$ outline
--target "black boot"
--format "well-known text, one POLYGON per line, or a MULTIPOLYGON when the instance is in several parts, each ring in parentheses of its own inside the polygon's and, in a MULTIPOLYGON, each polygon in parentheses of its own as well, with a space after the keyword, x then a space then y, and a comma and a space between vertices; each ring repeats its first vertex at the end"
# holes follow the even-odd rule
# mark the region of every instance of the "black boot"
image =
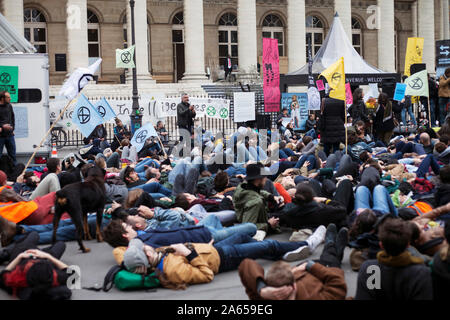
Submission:
POLYGON ((1 243, 2 247, 5 247, 12 242, 12 240, 17 233, 16 224, 12 222, 9 221, 1 216, 0 217, 0 233, 1 243))
POLYGON ((325 236, 325 245, 330 242, 336 242, 337 234, 337 229, 335 224, 332 223, 328 225, 327 230, 325 236))
POLYGON ((348 243, 348 229, 344 227, 345 228, 340 229, 336 239, 336 246, 337 258, 342 262, 344 251, 348 243))

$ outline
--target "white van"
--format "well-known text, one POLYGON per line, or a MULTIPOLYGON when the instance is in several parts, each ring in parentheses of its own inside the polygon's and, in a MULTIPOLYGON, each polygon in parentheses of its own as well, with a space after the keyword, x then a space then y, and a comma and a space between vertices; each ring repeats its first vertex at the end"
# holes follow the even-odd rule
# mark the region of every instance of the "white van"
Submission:
MULTIPOLYGON (((18 66, 18 103, 12 103, 15 115, 15 140, 16 144, 17 162, 25 164, 33 153, 35 148, 40 142, 50 127, 49 114, 49 63, 47 54, 37 54, 19 53, 11 54, 0 54, 0 66, 18 66)), ((48 139, 39 150, 36 157, 48 157, 51 148, 49 135, 48 139)), ((2 153, 6 153, 5 147, 2 153)), ((35 164, 34 160, 30 163, 35 164)))

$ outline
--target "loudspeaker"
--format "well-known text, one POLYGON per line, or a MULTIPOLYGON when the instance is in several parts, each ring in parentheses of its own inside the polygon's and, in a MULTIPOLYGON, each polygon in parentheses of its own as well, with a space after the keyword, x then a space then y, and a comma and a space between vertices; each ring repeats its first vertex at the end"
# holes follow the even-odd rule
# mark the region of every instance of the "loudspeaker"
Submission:
POLYGON ((421 71, 426 70, 426 64, 422 63, 417 63, 419 64, 412 64, 410 67, 410 71, 411 75, 421 71))
POLYGON ((382 92, 388 95, 390 99, 393 99, 395 92, 396 83, 396 79, 394 78, 385 78, 387 79, 383 79, 381 86, 382 90, 382 92))
POLYGON ((270 115, 265 115, 257 114, 256 117, 256 125, 258 130, 263 129, 270 129, 271 127, 271 120, 270 115))

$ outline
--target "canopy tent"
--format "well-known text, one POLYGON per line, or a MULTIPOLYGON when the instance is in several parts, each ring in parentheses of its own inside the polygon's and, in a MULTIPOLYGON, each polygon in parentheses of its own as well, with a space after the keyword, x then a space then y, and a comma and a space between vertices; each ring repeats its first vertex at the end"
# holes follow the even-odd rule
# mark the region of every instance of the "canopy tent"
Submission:
POLYGON ((17 31, 7 20, 0 12, 0 53, 35 53, 36 50, 33 45, 29 42, 20 34, 17 31))
MULTIPOLYGON (((400 75, 395 73, 387 73, 371 65, 364 60, 353 47, 345 32, 338 14, 336 12, 332 26, 322 46, 313 59, 313 64, 312 73, 317 77, 323 71, 342 57, 344 57, 346 80, 353 85, 363 85, 371 83, 382 83, 384 79, 393 79, 400 80, 400 75)), ((308 63, 298 70, 281 76, 281 90, 285 93, 288 85, 307 85, 308 69, 308 63)))

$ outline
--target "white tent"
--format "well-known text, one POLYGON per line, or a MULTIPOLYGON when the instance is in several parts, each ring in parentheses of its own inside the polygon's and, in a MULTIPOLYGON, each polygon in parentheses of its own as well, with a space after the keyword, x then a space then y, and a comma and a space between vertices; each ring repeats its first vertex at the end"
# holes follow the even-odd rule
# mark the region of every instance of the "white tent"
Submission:
MULTIPOLYGON (((373 74, 371 75, 386 73, 372 66, 365 61, 364 60, 353 47, 345 32, 338 14, 336 12, 332 26, 322 46, 313 59, 313 74, 319 74, 342 57, 344 57, 345 73, 348 74, 373 74)), ((308 74, 308 64, 307 64, 298 70, 287 74, 287 76, 308 74)))
POLYGON ((0 15, 0 53, 35 53, 36 50, 33 45, 26 40, 7 20, 1 13, 0 15))

